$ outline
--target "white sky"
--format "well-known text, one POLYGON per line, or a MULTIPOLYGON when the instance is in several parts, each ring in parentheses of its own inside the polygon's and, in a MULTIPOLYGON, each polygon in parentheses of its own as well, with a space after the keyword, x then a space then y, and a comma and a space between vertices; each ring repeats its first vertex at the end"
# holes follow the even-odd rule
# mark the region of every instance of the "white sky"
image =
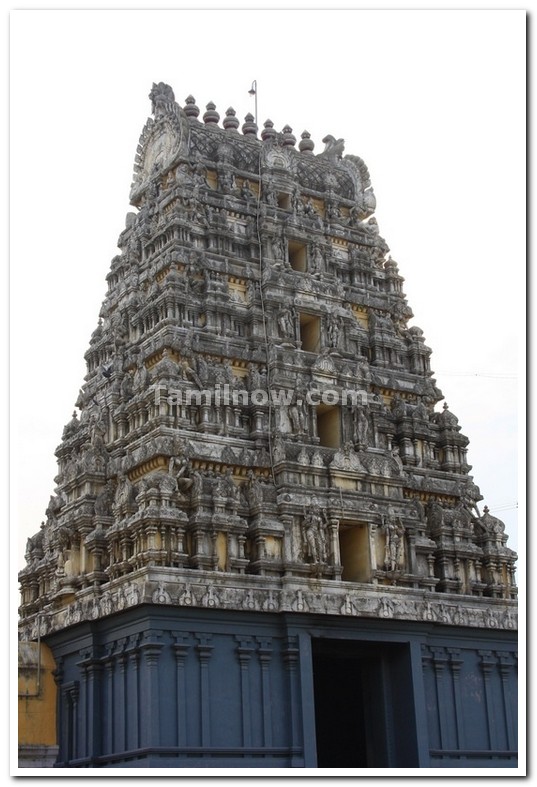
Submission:
POLYGON ((255 107, 247 89, 257 80, 260 127, 269 116, 279 131, 288 123, 297 137, 307 128, 319 153, 326 133, 346 139, 345 152, 363 157, 369 169, 377 200, 376 219, 404 278, 408 301, 431 349, 436 380, 470 440, 469 459, 475 480, 492 512, 506 522, 511 547, 521 550, 523 534, 516 538, 517 515, 523 513, 517 469, 524 429, 523 417, 525 314, 525 11, 325 11, 308 9, 293 11, 13 11, 10 22, 11 406, 13 541, 20 543, 18 567, 22 567, 25 538, 37 532, 54 485, 57 464, 53 452, 70 417, 86 370, 83 358, 106 290, 106 277, 126 215, 137 141, 150 111, 149 92, 154 81, 169 82, 180 105, 192 93, 202 111, 213 100, 222 117, 231 104, 241 121, 255 107))

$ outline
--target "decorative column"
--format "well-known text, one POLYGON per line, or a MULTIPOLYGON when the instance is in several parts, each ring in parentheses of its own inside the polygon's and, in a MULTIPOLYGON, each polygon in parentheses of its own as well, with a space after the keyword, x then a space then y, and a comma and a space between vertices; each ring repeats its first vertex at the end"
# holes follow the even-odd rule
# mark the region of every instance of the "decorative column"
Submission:
POLYGON ((446 569, 447 565, 448 565, 448 561, 447 557, 443 556, 439 556, 437 559, 437 563, 440 570, 440 578, 442 581, 445 580, 448 573, 446 569))
POLYGON ((127 664, 128 658, 124 652, 127 641, 126 637, 117 641, 115 661, 116 665, 116 679, 118 699, 117 705, 116 724, 114 735, 115 749, 120 752, 127 750, 126 710, 127 698, 128 694, 127 689, 127 664))
POLYGON ((378 584, 378 579, 374 576, 377 570, 376 547, 376 541, 377 523, 369 522, 368 525, 369 552, 370 560, 370 566, 373 584, 378 584))
POLYGON ((291 758, 291 767, 295 767, 297 760, 297 756, 300 751, 298 722, 299 702, 297 695, 299 675, 297 667, 299 655, 298 641, 296 636, 290 636, 287 640, 283 652, 283 660, 288 676, 289 715, 291 758))
MULTIPOLYGON (((121 411, 116 417, 117 424, 116 429, 118 438, 124 437, 127 433, 127 415, 121 411)), ((163 405, 160 406, 163 407, 163 405)))
POLYGON ((249 670, 249 666, 254 646, 251 638, 236 636, 235 639, 239 643, 236 650, 240 667, 241 697, 242 737, 242 743, 244 747, 252 747, 251 728, 250 682, 249 670))
POLYGON ((281 514, 280 518, 284 526, 283 549, 283 557, 285 572, 285 576, 292 576, 292 571, 289 566, 292 562, 292 542, 291 544, 293 525, 293 515, 281 514))
POLYGON ((483 676, 485 707, 489 745, 490 749, 497 749, 497 735, 496 720, 494 712, 494 708, 492 698, 492 690, 490 678, 492 670, 496 665, 496 661, 491 650, 478 650, 478 653, 481 658, 480 664, 483 676))
POLYGON ((506 652, 497 652, 497 656, 499 661, 499 668, 502 686, 502 694, 508 750, 513 751, 517 749, 517 739, 510 700, 511 694, 509 684, 509 675, 513 671, 514 663, 510 653, 506 652))
MULTIPOLYGON (((319 443, 318 431, 317 426, 317 417, 315 417, 312 412, 311 425, 311 429, 312 441, 315 445, 319 443)), ((312 409, 311 407, 310 410, 312 409)))
POLYGON ((460 656, 460 648, 446 648, 449 655, 449 665, 451 672, 453 684, 453 691, 455 710, 455 716, 457 740, 458 749, 465 749, 464 716, 464 712, 462 698, 462 692, 460 680, 460 673, 463 660, 460 656))
POLYGON ((175 635, 175 642, 173 645, 176 661, 176 696, 177 718, 177 747, 187 747, 187 694, 185 668, 185 662, 190 646, 186 638, 179 635, 175 635))
POLYGON ((158 661, 163 645, 160 641, 160 635, 153 631, 146 631, 139 648, 144 660, 144 679, 141 685, 141 696, 143 712, 143 722, 141 730, 141 745, 149 747, 160 746, 160 719, 158 661))
POLYGON ((207 431, 210 424, 210 418, 211 406, 205 402, 200 405, 201 415, 201 430, 205 432, 207 431))
POLYGON ((450 749, 449 720, 447 715, 448 699, 445 682, 445 668, 448 662, 448 657, 444 649, 440 647, 430 647, 432 655, 432 664, 434 669, 437 699, 437 706, 440 736, 440 744, 442 749, 450 749))
MULTIPOLYGON (((476 575, 476 579, 477 583, 482 584, 483 580, 482 567, 482 560, 476 559, 475 563, 476 575)), ((482 597, 483 591, 479 587, 477 595, 482 597)))
POLYGON ((231 569, 231 560, 233 556, 233 550, 234 542, 232 533, 228 531, 226 535, 226 556, 225 571, 230 573, 231 569))
POLYGON ((257 640, 259 646, 257 651, 261 667, 261 694, 263 729, 263 747, 271 747, 273 742, 272 735, 272 725, 271 706, 272 702, 270 682, 270 664, 272 657, 272 643, 271 638, 266 638, 258 637, 257 640))
POLYGON ((68 691, 68 700, 69 706, 68 723, 69 727, 67 731, 68 737, 70 741, 70 746, 68 746, 68 759, 75 760, 79 755, 78 714, 78 707, 79 689, 78 682, 75 681, 70 687, 68 691))
MULTIPOLYGON (((243 534, 237 534, 238 554, 238 558, 242 560, 245 559, 245 550, 246 536, 243 534)), ((244 573, 244 568, 240 568, 240 573, 244 573)))
POLYGON ((250 435, 251 439, 259 439, 263 438, 265 434, 264 423, 264 411, 262 407, 257 407, 253 412, 253 418, 254 428, 250 435))
POLYGON ((328 524, 330 543, 330 550, 332 558, 332 564, 334 568, 334 578, 340 579, 342 572, 340 552, 339 535, 339 518, 331 517, 328 524))
POLYGON ((419 440, 415 438, 413 439, 412 440, 413 446, 414 464, 418 467, 421 463, 421 458, 419 448, 419 440))
POLYGON ((209 662, 214 646, 210 644, 212 637, 205 635, 197 635, 198 642, 197 649, 200 667, 200 707, 201 729, 201 744, 204 748, 210 746, 210 702, 209 679, 209 662))
POLYGON ((87 711, 88 703, 88 672, 87 667, 92 654, 90 650, 80 651, 81 661, 76 664, 80 670, 80 693, 77 692, 76 703, 76 714, 73 713, 73 706, 70 695, 68 697, 68 705, 69 709, 68 720, 68 724, 71 729, 68 733, 70 736, 70 758, 91 756, 93 751, 89 748, 88 721, 88 715, 87 711), (77 734, 75 735, 74 727, 76 727, 77 734))
MULTIPOLYGON (((254 554, 255 556, 255 560, 259 561, 264 559, 266 555, 265 552, 265 536, 262 534, 257 534, 254 540, 255 548, 254 554)), ((260 574, 264 574, 264 570, 260 570, 260 574)))
POLYGON ((114 700, 114 657, 113 653, 115 646, 115 642, 106 647, 106 657, 104 661, 104 684, 106 713, 105 726, 105 734, 103 737, 103 752, 109 754, 114 753, 114 737, 115 733, 114 714, 115 709, 114 700))
POLYGON ((139 635, 130 635, 128 642, 128 646, 126 650, 128 661, 128 668, 125 677, 125 696, 124 700, 126 712, 125 719, 125 746, 126 750, 139 748, 140 744, 140 693, 139 670, 140 652, 138 647, 139 635))
POLYGON ((64 673, 63 668, 63 660, 61 656, 56 659, 56 669, 54 669, 52 673, 56 689, 56 740, 59 745, 58 759, 62 762, 65 758, 65 751, 62 751, 63 733, 65 726, 65 722, 62 693, 62 685, 64 673))
POLYGON ((92 531, 94 525, 81 525, 79 528, 80 540, 79 544, 80 564, 80 569, 79 567, 80 574, 85 574, 88 572, 87 557, 88 554, 85 545, 85 539, 88 534, 92 531))
POLYGON ((416 528, 412 525, 406 525, 405 529, 407 538, 408 552, 409 572, 414 575, 417 573, 416 564, 416 551, 415 547, 416 539, 416 528))
POLYGON ((102 730, 101 723, 101 685, 103 666, 92 654, 91 660, 87 666, 86 707, 86 717, 87 721, 86 730, 86 740, 87 756, 94 757, 101 755, 101 734, 102 730))

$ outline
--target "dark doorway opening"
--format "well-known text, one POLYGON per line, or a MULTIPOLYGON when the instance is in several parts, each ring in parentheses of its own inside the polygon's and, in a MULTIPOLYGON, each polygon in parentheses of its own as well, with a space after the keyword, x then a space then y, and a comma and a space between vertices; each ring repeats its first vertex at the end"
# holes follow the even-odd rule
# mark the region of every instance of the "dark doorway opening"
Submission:
POLYGON ((418 762, 409 648, 406 644, 377 642, 360 642, 330 639, 313 639, 312 644, 317 755, 317 768, 353 768, 416 767, 418 762))

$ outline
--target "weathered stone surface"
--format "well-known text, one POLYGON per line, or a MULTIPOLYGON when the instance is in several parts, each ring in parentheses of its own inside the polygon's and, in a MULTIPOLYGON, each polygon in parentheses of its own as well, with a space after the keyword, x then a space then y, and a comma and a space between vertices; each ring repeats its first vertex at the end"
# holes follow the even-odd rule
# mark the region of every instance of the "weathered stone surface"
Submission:
POLYGON ((40 530, 27 544, 26 566, 20 573, 22 638, 40 635, 142 603, 435 621, 447 625, 508 629, 516 626, 515 559, 501 521, 476 507, 482 496, 469 473, 466 438, 449 407, 434 411, 442 397, 430 370, 430 352, 420 328, 407 326, 412 313, 402 290, 402 279, 373 215, 376 203, 366 165, 358 156, 344 155, 344 142, 328 134, 318 155, 307 131, 299 144, 288 126, 279 134, 267 120, 259 140, 253 116, 241 123, 229 107, 223 121, 211 102, 201 118, 191 95, 181 109, 170 87, 159 82, 151 90, 153 117, 146 122, 136 155, 129 213, 108 276, 108 291, 86 353, 87 374, 56 452, 59 475, 40 530))

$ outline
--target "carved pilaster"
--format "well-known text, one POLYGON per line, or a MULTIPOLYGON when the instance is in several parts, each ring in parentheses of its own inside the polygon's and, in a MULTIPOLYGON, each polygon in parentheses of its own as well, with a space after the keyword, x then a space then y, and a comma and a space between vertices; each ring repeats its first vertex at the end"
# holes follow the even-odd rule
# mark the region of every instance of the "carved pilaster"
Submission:
POLYGON ((497 738, 496 719, 494 709, 492 696, 491 675, 496 665, 496 660, 492 652, 488 650, 479 650, 478 653, 480 657, 480 665, 483 677, 485 705, 489 743, 489 748, 494 749, 497 747, 497 738))
POLYGON ((341 578, 342 571, 340 554, 339 533, 339 518, 330 518, 328 522, 331 561, 334 568, 334 578, 341 578))
MULTIPOLYGON (((369 522, 368 525, 369 552, 371 572, 373 576, 377 570, 376 541, 377 524, 373 522, 369 522)), ((372 581, 376 584, 377 581, 375 577, 372 581)))
MULTIPOLYGON (((300 744, 299 735, 299 712, 300 700, 298 692, 299 686, 298 666, 299 656, 298 638, 294 636, 287 638, 283 651, 282 657, 288 676, 289 715, 290 735, 291 746, 293 750, 297 750, 300 744)), ((293 753, 291 762, 293 762, 295 756, 293 753)))
POLYGON ((173 646, 176 662, 176 693, 177 715, 177 745, 183 747, 187 745, 187 693, 185 663, 189 651, 191 646, 186 638, 180 635, 175 635, 175 641, 173 646))
POLYGON ((139 649, 144 661, 145 671, 142 687, 143 706, 146 710, 148 716, 144 715, 146 723, 142 725, 142 746, 158 746, 160 742, 160 719, 159 696, 159 683, 158 662, 163 646, 159 634, 149 631, 145 633, 139 649))
POLYGON ((272 724, 271 703, 272 705, 270 678, 270 665, 273 653, 271 638, 265 638, 260 637, 256 638, 258 645, 258 656, 261 667, 261 686, 262 708, 263 730, 263 744, 266 748, 272 746, 272 724))
POLYGON ((103 660, 104 672, 104 688, 106 699, 106 715, 104 727, 103 742, 103 752, 110 754, 114 751, 115 745, 114 739, 115 731, 115 695, 114 688, 115 658, 114 654, 115 646, 115 642, 107 646, 105 659, 103 660))
POLYGON ((200 696, 201 730, 201 746, 209 746, 211 742, 210 729, 210 692, 209 669, 209 663, 214 647, 211 643, 211 636, 197 634, 198 644, 195 649, 197 650, 200 668, 200 696))
POLYGON ((446 648, 449 655, 449 665, 451 672, 453 687, 453 694, 455 710, 455 716, 457 739, 457 747, 463 750, 466 746, 465 741, 463 696, 460 679, 461 668, 464 662, 460 654, 460 649, 456 648, 446 648))
POLYGON ((432 659, 432 665, 434 670, 437 696, 437 707, 441 748, 447 749, 451 748, 450 732, 451 732, 449 721, 447 714, 449 703, 448 689, 446 683, 446 668, 448 664, 448 656, 444 648, 438 647, 431 647, 432 659))
POLYGON ((497 652, 502 688, 502 696, 508 749, 512 751, 516 750, 517 746, 517 741, 511 703, 512 697, 512 692, 510 686, 510 678, 513 674, 515 664, 511 653, 497 652))
POLYGON ((70 707, 69 720, 67 726, 68 735, 70 732, 71 742, 71 749, 69 759, 76 760, 79 755, 80 742, 79 737, 79 684, 75 681, 72 686, 68 689, 68 699, 70 707), (69 731, 69 724, 71 728, 69 731))
POLYGON ((117 706, 118 710, 116 722, 115 742, 118 750, 123 751, 128 749, 127 730, 127 719, 126 714, 128 690, 127 680, 128 666, 128 657, 124 651, 127 642, 127 638, 123 638, 117 641, 116 658, 116 666, 118 689, 118 702, 117 706))
POLYGON ((243 746, 248 747, 252 745, 251 734, 251 717, 250 694, 250 684, 249 667, 251 658, 254 651, 254 644, 251 638, 247 637, 234 637, 238 642, 236 651, 240 667, 241 695, 242 740, 243 746))

